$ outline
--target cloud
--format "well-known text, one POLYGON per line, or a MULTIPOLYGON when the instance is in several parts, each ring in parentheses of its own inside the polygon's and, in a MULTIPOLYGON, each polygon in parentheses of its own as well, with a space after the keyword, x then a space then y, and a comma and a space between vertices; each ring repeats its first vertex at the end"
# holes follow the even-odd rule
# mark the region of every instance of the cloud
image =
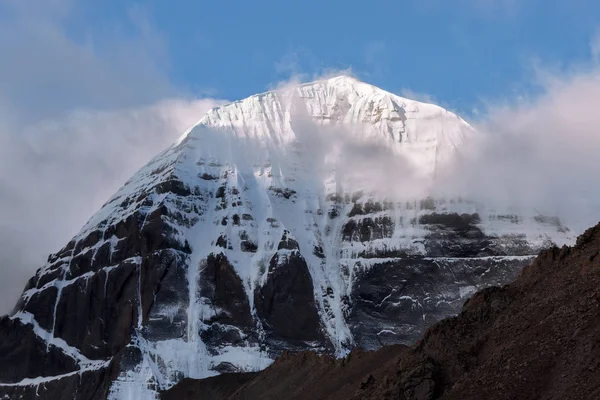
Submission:
POLYGON ((573 226, 581 228, 594 224, 600 216, 600 188, 595 183, 600 165, 597 158, 600 151, 600 115, 596 110, 600 97, 600 70, 594 69, 568 75, 546 75, 543 95, 530 101, 492 107, 484 119, 475 124, 481 136, 472 146, 471 156, 462 162, 453 173, 462 176, 462 190, 485 201, 507 206, 537 209, 546 213, 561 216, 573 226))
MULTIPOLYGON (((390 146, 390 139, 387 129, 380 131, 366 120, 362 123, 354 124, 331 124, 326 122, 345 115, 344 103, 340 97, 335 105, 327 103, 334 108, 327 110, 315 109, 306 103, 306 99, 300 96, 298 85, 303 79, 295 77, 287 81, 280 82, 275 88, 284 113, 293 133, 285 131, 282 148, 260 148, 260 142, 257 146, 245 143, 243 147, 246 151, 244 158, 251 157, 255 166, 267 162, 284 177, 294 180, 298 173, 297 167, 301 166, 303 173, 299 178, 308 190, 318 193, 322 191, 325 182, 329 190, 340 190, 347 194, 360 191, 378 193, 391 199, 408 200, 425 198, 429 193, 431 181, 428 168, 420 168, 418 164, 423 160, 415 160, 414 154, 406 154, 403 147, 390 146), (327 114, 324 124, 319 118, 315 118, 321 111, 327 114)), ((331 70, 327 74, 313 77, 314 80, 323 80, 342 75, 351 75, 349 71, 337 71, 331 70)), ((448 113, 440 117, 459 122, 456 118, 448 113)), ((366 119, 377 110, 367 110, 365 115, 366 119)), ((423 121, 422 124, 438 124, 439 120, 431 122, 423 121)), ((349 88, 349 96, 353 96, 353 90, 349 88)), ((331 97, 332 91, 326 91, 331 97)), ((240 152, 232 151, 237 156, 240 152)), ((239 157, 234 161, 239 164, 239 157)))
POLYGON ((219 101, 210 99, 196 100, 180 96, 182 91, 173 86, 168 77, 168 52, 161 33, 154 29, 142 8, 131 9, 128 29, 112 29, 108 32, 87 30, 85 36, 71 30, 73 20, 79 18, 73 3, 67 0, 40 2, 27 0, 1 3, 0 10, 7 18, 0 18, 0 51, 3 60, 0 64, 0 277, 0 313, 9 311, 30 276, 42 265, 49 254, 63 246, 85 222, 131 175, 154 155, 174 141, 187 128, 219 101))
POLYGON ((565 66, 559 70, 555 65, 543 66, 538 60, 531 69, 531 80, 536 88, 528 97, 522 93, 509 101, 488 102, 486 110, 479 113, 474 125, 478 132, 477 138, 464 149, 463 154, 441 179, 447 183, 445 190, 462 193, 493 207, 511 208, 559 216, 565 224, 579 233, 600 220, 600 187, 595 183, 600 165, 598 158, 600 151, 600 116, 596 106, 600 100, 600 67, 596 60, 597 36, 591 42, 592 63, 565 66))
POLYGON ((472 124, 477 132, 460 150, 453 162, 440 171, 431 194, 435 197, 465 197, 483 204, 489 209, 558 216, 565 224, 578 233, 600 220, 600 186, 595 184, 600 166, 600 113, 596 112, 600 99, 600 68, 597 64, 572 66, 561 71, 552 66, 548 69, 538 63, 531 71, 531 80, 536 86, 535 91, 527 97, 524 90, 513 98, 496 102, 488 101, 485 109, 479 110, 472 124))
MULTIPOLYGON (((577 233, 600 220, 600 186, 596 184, 600 163, 600 113, 596 112, 600 100, 600 70, 597 66, 571 67, 566 74, 538 66, 532 79, 540 86, 535 95, 496 103, 489 102, 473 124, 477 133, 468 133, 465 141, 452 161, 438 168, 435 181, 425 180, 409 161, 391 150, 386 140, 375 140, 358 127, 320 125, 312 120, 302 100, 296 100, 290 119, 299 142, 311 156, 310 164, 318 171, 311 176, 319 177, 320 182, 326 181, 330 172, 336 170, 342 179, 353 184, 346 188, 361 188, 397 198, 432 196, 438 198, 467 198, 478 203, 487 209, 503 213, 514 212, 529 216, 541 214, 559 217, 565 224, 577 233)), ((279 85, 282 90, 292 90, 295 80, 288 85, 279 85)))
MULTIPOLYGON (((532 92, 529 86, 518 93, 514 98, 497 102, 487 102, 487 108, 480 111, 472 124, 477 133, 469 136, 452 162, 438 169, 436 179, 431 185, 418 177, 418 170, 407 169, 408 164, 390 151, 386 143, 374 141, 365 142, 363 133, 358 130, 317 127, 304 123, 298 131, 305 132, 307 142, 315 144, 312 150, 314 155, 335 151, 338 167, 366 187, 393 196, 403 195, 445 197, 467 197, 499 212, 518 212, 529 215, 543 214, 557 216, 576 233, 600 221, 600 186, 596 184, 600 163, 600 113, 596 112, 600 100, 600 66, 595 62, 587 65, 570 65, 560 71, 554 66, 546 67, 538 63, 530 70, 536 88, 532 92), (390 193, 389 186, 399 189, 390 193)), ((425 102, 440 103, 429 97, 404 90, 402 95, 425 102)), ((597 37, 591 41, 592 57, 596 57, 597 37)), ((295 118, 303 115, 296 112, 295 118)))
POLYGON ((72 109, 82 107, 101 109, 124 107, 151 102, 176 95, 176 91, 167 78, 164 42, 160 33, 152 30, 140 11, 131 11, 130 29, 134 33, 120 34, 118 29, 96 33, 93 29, 73 32, 66 28, 79 16, 69 14, 65 2, 53 1, 55 7, 45 6, 42 10, 52 8, 44 14, 40 10, 34 11, 38 2, 26 1, 30 6, 26 8, 19 1, 17 6, 4 10, 11 17, 0 22, 0 49, 3 55, 3 61, 0 65, 0 98, 5 104, 10 104, 17 118, 23 117, 29 121, 58 115, 72 109))

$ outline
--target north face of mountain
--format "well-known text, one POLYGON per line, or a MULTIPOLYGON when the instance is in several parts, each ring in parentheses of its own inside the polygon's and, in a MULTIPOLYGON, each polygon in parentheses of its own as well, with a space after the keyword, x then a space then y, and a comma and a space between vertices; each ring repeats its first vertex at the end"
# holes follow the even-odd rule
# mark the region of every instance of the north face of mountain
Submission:
POLYGON ((284 351, 312 350, 342 356, 354 348, 375 349, 383 345, 414 342, 431 324, 459 312, 462 302, 477 289, 509 281, 540 249, 572 241, 572 233, 555 218, 492 209, 461 198, 397 198, 395 180, 382 182, 378 159, 395 160, 393 172, 424 188, 475 132, 463 120, 437 106, 410 101, 348 77, 338 77, 254 96, 211 110, 175 144, 149 162, 122 187, 62 250, 52 255, 30 280, 12 314, 0 319, 0 393, 13 398, 61 398, 68 394, 76 399, 115 398, 151 398, 184 378, 203 378, 227 372, 262 370, 284 351), (363 148, 375 156, 364 158, 363 148))
POLYGON ((311 353, 285 354, 261 373, 227 374, 198 381, 185 380, 163 394, 162 399, 194 400, 275 399, 339 399, 462 400, 479 399, 520 400, 556 399, 575 400, 600 398, 600 341, 600 224, 580 235, 575 247, 555 247, 543 252, 509 285, 484 289, 467 300, 458 316, 446 319, 430 328, 416 345, 409 348, 405 346, 387 346, 372 352, 353 351, 347 358, 335 360, 328 356, 311 353))

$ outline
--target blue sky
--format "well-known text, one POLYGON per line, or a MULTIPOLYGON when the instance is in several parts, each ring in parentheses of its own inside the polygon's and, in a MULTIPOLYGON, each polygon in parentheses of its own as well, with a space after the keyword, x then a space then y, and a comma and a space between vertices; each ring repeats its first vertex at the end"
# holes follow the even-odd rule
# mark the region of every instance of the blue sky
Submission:
POLYGON ((457 0, 391 1, 373 0, 369 2, 308 0, 302 1, 189 1, 169 2, 154 0, 141 3, 115 0, 101 2, 79 2, 70 10, 69 27, 72 36, 92 32, 99 37, 109 30, 117 30, 124 35, 138 36, 141 24, 161 39, 161 66, 177 90, 185 93, 236 99, 261 91, 293 74, 303 73, 308 78, 332 69, 351 69, 359 78, 394 92, 426 94, 439 103, 468 114, 484 101, 514 98, 534 91, 534 66, 559 70, 591 61, 590 45, 600 26, 600 2, 593 0, 457 0))

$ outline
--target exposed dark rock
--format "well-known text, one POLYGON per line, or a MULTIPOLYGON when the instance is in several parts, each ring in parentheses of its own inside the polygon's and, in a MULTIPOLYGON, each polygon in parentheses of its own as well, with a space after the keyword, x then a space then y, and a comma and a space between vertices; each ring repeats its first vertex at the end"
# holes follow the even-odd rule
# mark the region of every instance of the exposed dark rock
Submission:
POLYGON ((257 244, 249 240, 244 240, 240 242, 241 250, 241 251, 246 252, 256 252, 258 248, 257 244))
POLYGON ((205 173, 203 173, 199 175, 200 178, 204 180, 214 181, 219 179, 219 177, 217 176, 212 175, 205 173))
POLYGON ((347 216, 349 217, 353 217, 357 215, 364 215, 365 213, 362 203, 355 203, 354 202, 353 207, 347 216))
POLYGON ((113 271, 105 295, 104 290, 105 281, 104 277, 98 274, 88 279, 83 278, 64 288, 57 306, 57 313, 60 317, 56 318, 55 335, 60 337, 72 346, 76 346, 85 355, 91 359, 105 358, 111 356, 111 348, 118 349, 129 337, 131 322, 131 317, 134 312, 130 299, 135 297, 137 292, 136 265, 128 264, 118 271, 113 271), (71 322, 78 321, 77 325, 71 322))
POLYGON ((326 341, 321 329, 320 321, 314 297, 312 280, 305 259, 295 250, 285 255, 276 254, 271 260, 268 271, 268 279, 264 286, 257 288, 255 295, 255 304, 258 315, 263 321, 268 334, 268 339, 273 342, 273 348, 280 347, 275 343, 279 341, 302 347, 303 342, 316 341, 324 345, 326 341))
POLYGON ((67 268, 68 263, 58 261, 54 267, 49 269, 46 273, 40 276, 37 276, 37 282, 36 286, 38 289, 43 287, 48 283, 53 281, 57 279, 62 279, 64 274, 64 268, 67 268))
POLYGON ((334 206, 331 206, 328 211, 328 215, 329 219, 333 219, 337 218, 340 214, 338 207, 334 206))
POLYGON ((229 324, 244 328, 250 328, 252 325, 252 319, 249 306, 248 299, 241 280, 225 256, 221 253, 217 254, 210 254, 206 260, 205 264, 201 270, 200 282, 200 291, 202 295, 211 302, 211 307, 225 311, 218 314, 206 323, 229 324))
POLYGON ((278 250, 286 249, 287 250, 300 250, 298 244, 296 240, 292 238, 289 231, 285 230, 283 234, 282 238, 278 245, 278 250))
POLYGON ((523 260, 507 260, 479 259, 467 260, 457 263, 452 260, 437 259, 427 259, 420 257, 409 257, 386 262, 377 263, 356 275, 351 296, 351 304, 348 322, 356 342, 360 347, 371 350, 384 345, 399 343, 410 344, 420 337, 428 327, 449 315, 457 314, 466 296, 480 287, 495 283, 503 283, 512 280, 527 261, 523 260))
POLYGON ((342 229, 342 237, 344 241, 367 242, 379 239, 392 237, 394 230, 394 221, 388 216, 387 216, 373 218, 369 217, 365 217, 358 220, 351 219, 346 223, 342 229))
MULTIPOLYGON (((0 396, 5 395, 11 398, 54 398, 105 399, 111 382, 120 369, 127 367, 127 359, 121 357, 134 352, 124 352, 128 345, 138 320, 144 321, 156 299, 168 301, 169 296, 174 297, 173 276, 177 275, 177 264, 183 261, 177 253, 185 254, 190 248, 172 239, 164 219, 168 217, 166 207, 158 206, 146 216, 137 212, 100 233, 96 229, 77 242, 72 241, 55 256, 48 259, 56 263, 49 266, 46 273, 38 272, 28 285, 29 290, 39 289, 27 300, 19 301, 14 313, 30 313, 38 324, 43 341, 33 333, 31 324, 21 325, 18 320, 0 319, 0 365, 11 365, 10 369, 0 368, 0 375, 8 372, 11 376, 0 376, 0 382, 19 381, 28 378, 57 376, 67 374, 64 378, 51 380, 40 386, 0 386, 0 396), (103 368, 79 373, 80 366, 75 364, 73 358, 59 348, 45 341, 54 336, 89 359, 98 361, 113 360, 103 368), (112 246, 109 242, 97 247, 95 242, 109 239, 114 236, 119 239, 112 246), (163 287, 161 281, 170 276, 163 287)), ((145 329, 157 331, 156 323, 148 325, 145 329)), ((179 187, 175 184, 170 188, 177 191, 179 187)))
POLYGON ((313 250, 313 254, 320 258, 325 258, 325 255, 322 246, 315 246, 313 250))
POLYGON ((173 178, 162 182, 156 185, 155 189, 158 194, 167 193, 172 193, 181 196, 187 196, 192 194, 189 189, 184 183, 177 179, 173 178))
POLYGON ((268 188, 277 196, 280 197, 287 199, 289 199, 293 197, 296 197, 296 191, 292 189, 286 188, 281 188, 272 186, 268 188))
POLYGON ((74 360, 54 346, 47 346, 34 332, 31 324, 24 324, 18 319, 12 320, 7 316, 2 316, 0 320, 0 364, 11 368, 0 368, 0 378, 1 382, 15 383, 27 378, 42 376, 65 374, 76 370, 77 366, 74 360), (46 362, 38 362, 41 358, 46 362))
MULTIPOLYGON (((202 331, 200 335, 204 343, 212 347, 227 345, 241 345, 246 336, 241 330, 236 327, 229 325, 222 325, 213 321, 208 328, 202 331)), ((239 372, 234 370, 229 372, 239 372)))
MULTIPOLYGON (((187 322, 187 308, 181 305, 189 304, 188 291, 187 271, 184 267, 185 263, 185 257, 182 253, 171 252, 170 258, 161 262, 168 266, 153 299, 153 306, 148 315, 148 319, 144 328, 144 335, 150 340, 164 340, 172 338, 181 338, 186 334, 187 322)), ((165 259, 169 256, 168 252, 165 256, 165 259)))
POLYGON ((269 217, 265 220, 268 222, 269 222, 271 228, 274 228, 279 227, 279 223, 278 222, 275 218, 269 217))
POLYGON ((16 386, 9 389, 0 388, 0 394, 7 396, 3 398, 8 399, 70 399, 75 397, 79 399, 102 400, 106 399, 108 394, 111 380, 111 370, 101 370, 99 371, 87 371, 80 374, 69 375, 63 378, 47 382, 42 385, 34 386, 16 386))
POLYGON ((53 307, 56 302, 56 298, 59 290, 56 287, 52 286, 47 289, 33 294, 29 300, 22 305, 18 306, 19 309, 25 309, 35 316, 36 320, 41 328, 47 331, 51 331, 53 328, 54 318, 53 307))
POLYGON ((215 244, 217 245, 215 246, 223 247, 221 248, 227 249, 228 245, 227 239, 225 235, 220 235, 217 240, 215 244))
POLYGON ((221 198, 221 199, 225 198, 226 192, 226 186, 220 186, 217 190, 215 194, 216 199, 217 198, 221 198))
POLYGON ((454 231, 466 233, 474 229, 474 225, 480 223, 480 218, 478 214, 464 214, 460 215, 456 213, 446 214, 431 213, 423 215, 419 218, 419 224, 439 225, 453 229, 454 231))
POLYGON ((213 400, 226 398, 233 394, 239 387, 250 380, 255 377, 258 373, 226 373, 221 375, 216 376, 199 381, 191 379, 184 379, 168 391, 161 395, 161 400, 175 400, 192 399, 213 400))

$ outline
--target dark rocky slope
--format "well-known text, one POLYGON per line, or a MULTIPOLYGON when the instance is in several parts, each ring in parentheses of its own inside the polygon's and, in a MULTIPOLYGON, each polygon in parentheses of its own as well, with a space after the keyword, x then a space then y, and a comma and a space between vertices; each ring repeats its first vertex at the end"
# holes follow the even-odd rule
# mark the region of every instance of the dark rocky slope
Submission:
POLYGON ((574 247, 552 248, 543 252, 509 285, 484 289, 469 298, 458 316, 444 320, 429 329, 418 343, 409 349, 402 346, 385 347, 375 352, 363 353, 355 351, 346 359, 337 361, 328 357, 305 353, 283 356, 267 369, 257 374, 229 375, 198 381, 185 380, 162 395, 166 399, 416 399, 596 399, 600 398, 600 224, 581 235, 574 247))

